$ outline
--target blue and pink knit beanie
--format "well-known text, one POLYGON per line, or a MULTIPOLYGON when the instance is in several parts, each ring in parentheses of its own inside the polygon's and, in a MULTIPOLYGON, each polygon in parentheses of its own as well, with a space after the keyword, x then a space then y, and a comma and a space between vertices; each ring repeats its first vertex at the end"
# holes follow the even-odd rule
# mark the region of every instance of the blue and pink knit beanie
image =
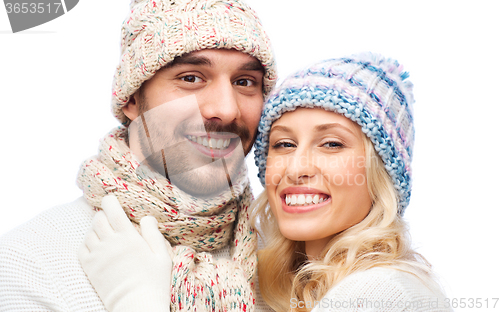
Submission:
POLYGON ((269 143, 269 134, 272 124, 284 114, 300 107, 311 108, 320 108, 340 114, 359 124, 362 130, 373 143, 376 150, 383 161, 398 194, 398 212, 402 216, 409 203, 411 192, 411 164, 414 140, 413 107, 414 100, 412 90, 413 84, 407 80, 409 75, 397 61, 370 53, 364 53, 349 57, 322 61, 285 79, 282 84, 271 93, 265 105, 258 129, 259 133, 255 145, 255 162, 259 170, 258 176, 262 184, 265 185, 265 174, 269 143))

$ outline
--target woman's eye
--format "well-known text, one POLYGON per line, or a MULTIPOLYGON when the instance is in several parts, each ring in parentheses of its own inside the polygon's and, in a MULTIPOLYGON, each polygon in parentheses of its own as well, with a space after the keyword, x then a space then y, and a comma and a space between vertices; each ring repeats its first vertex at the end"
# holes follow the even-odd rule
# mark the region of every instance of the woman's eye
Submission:
POLYGON ((322 145, 325 147, 330 148, 339 148, 343 147, 343 144, 342 144, 338 142, 335 142, 331 141, 333 142, 328 142, 322 145))
POLYGON ((180 78, 182 81, 190 83, 197 83, 202 82, 202 79, 194 75, 188 75, 180 78))
POLYGON ((235 81, 234 84, 238 86, 249 87, 254 85, 255 84, 254 81, 253 81, 249 79, 239 79, 235 81))
POLYGON ((272 146, 274 147, 272 148, 291 148, 296 146, 293 143, 289 142, 278 142, 272 146))

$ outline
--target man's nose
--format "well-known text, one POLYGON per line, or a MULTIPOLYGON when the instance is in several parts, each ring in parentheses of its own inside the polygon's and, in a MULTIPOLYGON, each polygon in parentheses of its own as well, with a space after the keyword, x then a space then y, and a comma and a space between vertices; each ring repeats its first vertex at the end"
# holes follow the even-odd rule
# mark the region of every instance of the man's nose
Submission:
POLYGON ((219 80, 213 82, 204 93, 202 99, 198 99, 200 106, 201 115, 206 120, 218 122, 225 124, 230 124, 241 117, 238 104, 237 93, 234 89, 230 80, 219 80))

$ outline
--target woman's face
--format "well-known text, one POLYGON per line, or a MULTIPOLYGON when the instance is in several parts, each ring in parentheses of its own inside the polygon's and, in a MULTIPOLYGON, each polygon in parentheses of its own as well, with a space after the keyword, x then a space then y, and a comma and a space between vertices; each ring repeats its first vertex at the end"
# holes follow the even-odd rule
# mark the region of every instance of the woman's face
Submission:
POLYGON ((272 125, 265 177, 267 192, 271 209, 278 222, 281 233, 288 239, 296 241, 306 241, 306 252, 319 253, 332 236, 358 223, 366 217, 372 205, 367 186, 365 167, 365 152, 363 142, 363 133, 358 125, 345 117, 319 108, 299 108, 295 111, 286 113, 272 125))

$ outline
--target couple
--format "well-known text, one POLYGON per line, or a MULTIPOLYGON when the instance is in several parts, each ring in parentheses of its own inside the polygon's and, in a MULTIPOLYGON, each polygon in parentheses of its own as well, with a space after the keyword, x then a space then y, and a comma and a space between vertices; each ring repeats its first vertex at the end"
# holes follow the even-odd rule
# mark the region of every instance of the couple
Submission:
POLYGON ((411 85, 398 62, 366 54, 321 62, 286 79, 274 92, 275 65, 269 41, 255 13, 241 1, 163 1, 132 2, 132 9, 122 28, 122 57, 114 78, 113 111, 123 125, 102 139, 99 155, 84 162, 77 178, 85 198, 50 210, 0 240, 0 294, 2 311, 58 311, 249 311, 269 309, 261 300, 277 311, 328 310, 443 311, 434 305, 441 295, 433 282, 429 266, 411 249, 402 215, 409 202, 413 132, 411 85), (259 177, 266 190, 253 203, 243 158, 254 144, 259 177), (266 242, 257 259, 257 234, 253 226, 257 218, 266 242))

